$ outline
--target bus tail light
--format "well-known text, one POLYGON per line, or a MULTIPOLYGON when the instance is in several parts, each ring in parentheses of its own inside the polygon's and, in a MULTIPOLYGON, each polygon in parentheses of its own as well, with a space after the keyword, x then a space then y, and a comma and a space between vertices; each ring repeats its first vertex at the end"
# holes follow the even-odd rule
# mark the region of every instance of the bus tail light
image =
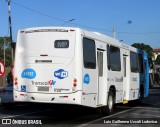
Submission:
POLYGON ((75 83, 72 85, 75 87, 78 85, 75 83))
POLYGON ((77 79, 74 79, 73 82, 73 87, 76 87, 77 85, 77 79))
POLYGON ((63 96, 64 98, 68 98, 68 96, 63 96))
POLYGON ((20 94, 20 96, 24 96, 24 94, 20 94))
POLYGON ((16 77, 15 76, 14 81, 17 81, 19 79, 16 77))
POLYGON ((71 29, 70 32, 74 32, 76 30, 71 29))
POLYGON ((68 98, 68 96, 58 96, 61 98, 68 98))
POLYGON ((14 77, 14 85, 18 85, 18 78, 16 77, 14 77))
POLYGON ((18 82, 14 82, 14 85, 18 85, 18 82))
POLYGON ((75 77, 73 80, 73 84, 72 91, 76 91, 77 83, 77 79, 75 77))

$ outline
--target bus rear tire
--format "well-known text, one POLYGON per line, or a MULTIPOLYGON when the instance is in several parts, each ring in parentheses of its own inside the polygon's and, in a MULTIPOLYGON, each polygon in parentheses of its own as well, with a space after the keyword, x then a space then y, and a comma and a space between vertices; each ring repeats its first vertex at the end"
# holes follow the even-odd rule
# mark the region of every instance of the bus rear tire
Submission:
POLYGON ((101 113, 104 115, 109 115, 113 113, 114 106, 115 100, 114 94, 113 90, 110 90, 108 96, 107 105, 101 108, 101 113))

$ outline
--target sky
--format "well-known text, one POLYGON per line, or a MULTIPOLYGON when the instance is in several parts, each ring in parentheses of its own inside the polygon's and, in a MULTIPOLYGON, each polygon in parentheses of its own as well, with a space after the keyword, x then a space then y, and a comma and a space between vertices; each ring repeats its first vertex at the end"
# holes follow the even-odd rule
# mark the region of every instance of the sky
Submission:
MULTIPOLYGON (((11 8, 12 30, 13 39, 16 43, 17 33, 19 29, 31 27, 52 26, 60 26, 79 27, 86 30, 97 32, 113 37, 113 26, 115 30, 115 38, 129 45, 136 43, 143 43, 149 45, 153 48, 160 48, 160 0, 11 0, 11 8), (74 20, 69 22, 68 21, 74 19, 74 20)), ((8 13, 8 5, 6 0, 0 0, 0 36, 9 36, 8 13)))

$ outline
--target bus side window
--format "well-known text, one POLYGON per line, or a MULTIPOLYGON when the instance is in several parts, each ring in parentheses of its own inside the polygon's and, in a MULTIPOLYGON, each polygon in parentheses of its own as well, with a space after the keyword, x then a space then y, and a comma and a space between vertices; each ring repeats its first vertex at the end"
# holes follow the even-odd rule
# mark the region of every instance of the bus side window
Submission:
POLYGON ((119 48, 114 46, 110 46, 110 51, 109 49, 110 53, 109 52, 110 57, 109 55, 110 61, 109 60, 110 63, 110 69, 113 71, 121 71, 121 62, 120 53, 120 49, 119 48))
POLYGON ((130 52, 130 60, 131 68, 131 72, 136 73, 138 72, 138 58, 136 53, 130 52))
POLYGON ((83 56, 84 62, 83 60, 84 64, 84 67, 90 69, 95 69, 96 67, 96 57, 95 44, 94 40, 89 39, 85 38, 83 38, 83 56))
POLYGON ((110 70, 110 48, 108 44, 107 46, 107 58, 108 70, 110 70))

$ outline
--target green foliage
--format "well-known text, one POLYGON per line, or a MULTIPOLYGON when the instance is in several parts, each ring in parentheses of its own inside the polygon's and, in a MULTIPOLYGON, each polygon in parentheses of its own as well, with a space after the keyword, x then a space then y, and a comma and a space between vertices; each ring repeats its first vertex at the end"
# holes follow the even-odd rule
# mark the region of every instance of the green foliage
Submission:
POLYGON ((151 59, 153 56, 152 51, 153 49, 148 45, 146 45, 142 43, 135 43, 130 46, 132 46, 139 49, 144 50, 147 52, 149 58, 151 59))
POLYGON ((10 39, 9 37, 0 37, 0 61, 4 61, 4 49, 5 48, 5 57, 6 55, 5 60, 5 65, 6 67, 10 67, 12 63, 11 60, 11 52, 10 39), (6 38, 6 42, 5 47, 4 47, 4 38, 6 38))
POLYGON ((155 63, 160 64, 160 55, 158 55, 155 61, 155 63))

